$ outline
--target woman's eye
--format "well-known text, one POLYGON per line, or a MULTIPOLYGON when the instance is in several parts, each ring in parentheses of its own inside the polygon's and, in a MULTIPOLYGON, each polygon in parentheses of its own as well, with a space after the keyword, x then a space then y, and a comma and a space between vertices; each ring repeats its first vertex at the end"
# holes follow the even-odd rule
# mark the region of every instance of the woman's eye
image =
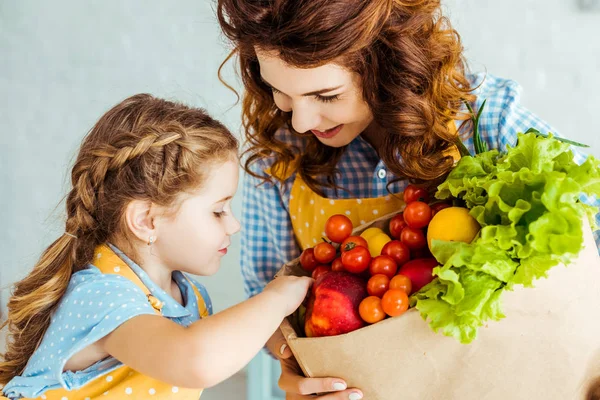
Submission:
POLYGON ((326 96, 320 95, 315 95, 316 99, 322 102, 327 103, 333 102, 337 100, 339 100, 339 95, 326 96))

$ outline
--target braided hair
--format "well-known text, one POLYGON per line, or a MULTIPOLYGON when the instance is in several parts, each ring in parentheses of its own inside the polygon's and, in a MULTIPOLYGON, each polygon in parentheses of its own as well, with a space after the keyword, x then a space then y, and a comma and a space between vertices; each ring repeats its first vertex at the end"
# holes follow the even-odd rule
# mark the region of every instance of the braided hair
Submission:
POLYGON ((52 313, 66 290, 72 274, 85 267, 92 259, 95 247, 108 241, 130 241, 124 215, 127 204, 134 200, 144 200, 163 207, 175 207, 180 194, 202 186, 210 166, 236 156, 238 141, 222 124, 208 116, 204 110, 156 98, 147 94, 138 94, 124 100, 103 115, 83 140, 71 174, 72 187, 66 198, 66 219, 65 232, 46 249, 30 274, 15 285, 8 307, 8 319, 0 328, 7 326, 9 333, 6 352, 0 361, 0 384, 5 384, 14 377, 22 373, 29 359, 41 341, 50 323, 52 313))

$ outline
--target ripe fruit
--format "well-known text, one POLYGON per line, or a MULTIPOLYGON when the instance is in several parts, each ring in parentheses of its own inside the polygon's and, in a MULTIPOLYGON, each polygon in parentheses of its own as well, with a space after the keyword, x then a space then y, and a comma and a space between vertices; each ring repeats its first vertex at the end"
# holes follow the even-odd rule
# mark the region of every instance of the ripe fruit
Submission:
POLYGON ((332 241, 336 243, 342 243, 347 237, 351 235, 353 228, 352 221, 346 216, 341 214, 337 214, 332 216, 326 221, 325 228, 325 232, 328 238, 332 241))
POLYGON ((401 240, 411 251, 416 250, 423 248, 427 246, 427 242, 424 234, 422 230, 418 229, 414 229, 406 226, 402 232, 401 236, 401 240))
POLYGON ((469 213, 469 209, 461 207, 450 207, 438 211, 428 226, 427 235, 427 243, 431 249, 431 240, 459 241, 469 243, 475 238, 481 228, 478 222, 469 213))
POLYGON ((345 272, 330 272, 320 277, 315 283, 313 292, 309 300, 305 320, 305 331, 308 337, 332 336, 350 332, 366 325, 359 314, 359 305, 367 295, 364 281, 358 277, 345 272))
POLYGON ((435 258, 425 258, 423 259, 418 259, 412 260, 402 266, 398 272, 400 274, 409 278, 412 284, 412 290, 410 294, 420 290, 424 286, 426 285, 434 279, 433 270, 439 264, 435 258))
POLYGON ((396 274, 398 266, 392 257, 385 255, 375 256, 371 261, 370 266, 370 274, 373 275, 381 274, 385 275, 390 279, 396 274))
POLYGON ((312 248, 306 248, 302 253, 300 257, 300 263, 304 270, 311 272, 316 268, 319 263, 315 258, 314 253, 314 249, 312 248))
POLYGON ((390 279, 387 275, 381 274, 375 274, 368 280, 367 285, 367 291, 371 296, 375 296, 380 297, 389 289, 390 279))
POLYGON ((403 213, 404 219, 408 226, 414 229, 418 229, 423 228, 428 225, 431 219, 431 208, 425 202, 415 201, 407 205, 403 213))
POLYGON ((403 194, 404 201, 407 205, 415 201, 421 201, 427 203, 429 200, 429 194, 424 188, 415 186, 411 184, 407 186, 403 194))
POLYGON ((382 255, 386 255, 392 257, 398 266, 401 266, 410 260, 411 254, 408 246, 400 241, 396 240, 392 240, 386 244, 383 248, 381 252, 382 255))
POLYGON ((404 275, 398 274, 391 279, 389 283, 389 289, 395 289, 402 290, 409 294, 412 292, 412 283, 410 279, 406 276, 404 275))
POLYGON ((408 297, 406 293, 402 290, 394 289, 389 289, 383 296, 381 300, 382 308, 386 314, 392 317, 398 316, 404 313, 408 309, 409 303, 408 297))
POLYGON ((359 306, 359 313, 361 318, 366 322, 372 324, 380 321, 384 319, 386 315, 382 307, 380 298, 375 296, 369 296, 362 300, 359 306))
POLYGON ((342 253, 342 263, 347 271, 353 273, 360 273, 366 270, 369 266, 371 260, 371 256, 368 249, 364 247, 360 246, 350 250, 342 253))
POLYGON ((321 242, 314 247, 314 256, 316 260, 320 263, 325 264, 331 263, 335 259, 336 255, 336 251, 334 247, 329 243, 325 242, 321 242))

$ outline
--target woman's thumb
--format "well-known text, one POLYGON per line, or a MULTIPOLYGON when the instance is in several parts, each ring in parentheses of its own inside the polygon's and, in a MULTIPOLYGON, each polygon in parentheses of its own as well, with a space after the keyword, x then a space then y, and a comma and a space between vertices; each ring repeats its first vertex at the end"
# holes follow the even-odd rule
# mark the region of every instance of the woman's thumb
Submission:
POLYGON ((286 359, 292 356, 292 353, 280 329, 277 329, 271 337, 266 344, 267 349, 271 352, 271 354, 280 359, 286 359))

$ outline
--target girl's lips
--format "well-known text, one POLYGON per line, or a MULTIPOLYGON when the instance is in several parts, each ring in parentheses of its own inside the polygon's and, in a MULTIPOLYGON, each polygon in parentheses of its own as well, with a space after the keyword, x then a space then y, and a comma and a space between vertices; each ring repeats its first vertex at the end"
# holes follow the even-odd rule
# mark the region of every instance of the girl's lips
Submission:
POLYGON ((227 254, 228 248, 227 250, 227 246, 226 248, 220 249, 221 250, 217 251, 223 255, 227 254))
POLYGON ((333 128, 326 130, 327 131, 311 130, 311 131, 314 135, 320 138, 328 139, 332 138, 340 132, 344 125, 342 124, 341 124, 333 128))

